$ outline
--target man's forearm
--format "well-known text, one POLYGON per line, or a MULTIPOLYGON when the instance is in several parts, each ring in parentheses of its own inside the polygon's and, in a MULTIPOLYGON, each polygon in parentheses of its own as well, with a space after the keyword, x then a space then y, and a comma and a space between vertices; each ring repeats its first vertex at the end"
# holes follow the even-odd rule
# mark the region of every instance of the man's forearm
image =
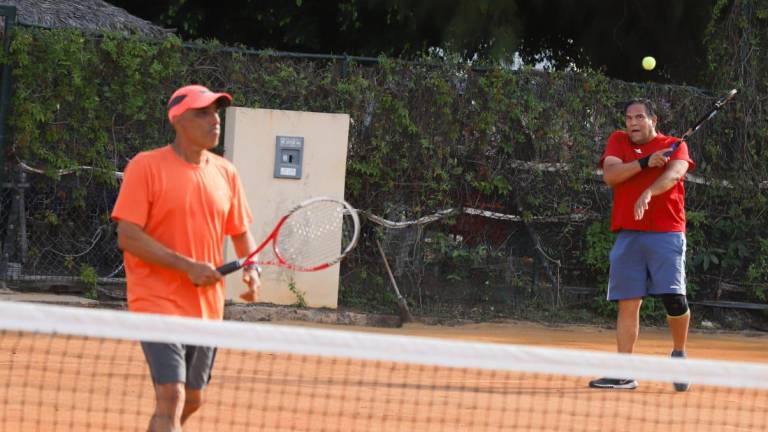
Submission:
POLYGON ((605 183, 611 186, 621 183, 639 173, 642 169, 638 161, 633 161, 625 163, 617 163, 606 166, 603 169, 604 172, 603 177, 605 183))
POLYGON ((121 249, 149 263, 164 267, 181 271, 187 273, 192 262, 189 258, 183 256, 169 249, 147 234, 139 227, 135 225, 131 226, 124 222, 121 222, 118 227, 118 244, 121 249))
POLYGON ((680 179, 680 178, 677 174, 670 171, 665 171, 649 188, 652 196, 656 196, 662 194, 672 188, 680 179))
POLYGON ((649 188, 648 188, 653 196, 662 194, 670 189, 685 176, 688 169, 688 162, 683 160, 676 160, 671 162, 667 169, 663 172, 661 176, 654 181, 649 188))
POLYGON ((246 232, 231 237, 237 256, 242 258, 248 255, 254 251, 257 246, 254 239, 251 234, 249 230, 244 231, 246 232))

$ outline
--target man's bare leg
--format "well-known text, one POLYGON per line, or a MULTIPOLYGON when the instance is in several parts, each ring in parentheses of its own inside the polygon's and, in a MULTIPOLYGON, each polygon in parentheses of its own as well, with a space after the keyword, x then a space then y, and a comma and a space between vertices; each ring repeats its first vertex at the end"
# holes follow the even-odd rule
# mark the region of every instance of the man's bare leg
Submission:
POLYGON ((183 383, 170 383, 155 385, 156 401, 156 406, 148 428, 148 432, 181 432, 181 422, 182 414, 185 404, 185 389, 183 383))
POLYGON ((642 302, 642 298, 619 300, 618 305, 617 330, 616 334, 617 346, 618 353, 632 353, 639 336, 639 313, 642 302))
POLYGON ((667 321, 670 329, 673 341, 673 350, 678 351, 685 352, 688 334, 689 324, 691 317, 690 309, 686 314, 678 317, 667 317, 667 321))
POLYGON ((190 415, 197 411, 201 407, 203 399, 203 390, 196 390, 186 388, 186 396, 182 413, 181 418, 181 424, 183 425, 190 415))

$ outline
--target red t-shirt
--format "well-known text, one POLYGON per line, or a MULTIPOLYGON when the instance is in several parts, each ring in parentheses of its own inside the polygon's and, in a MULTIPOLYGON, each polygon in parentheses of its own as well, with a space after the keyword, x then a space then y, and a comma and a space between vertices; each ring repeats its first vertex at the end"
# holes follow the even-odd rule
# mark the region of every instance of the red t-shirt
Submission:
MULTIPOLYGON (((640 195, 655 182, 668 167, 663 167, 647 168, 621 183, 613 185, 613 201, 611 223, 611 231, 628 230, 659 232, 685 232, 686 220, 684 204, 685 193, 683 178, 667 191, 651 198, 649 205, 642 219, 636 221, 634 217, 634 206, 640 195)), ((616 131, 609 137, 604 154, 598 163, 602 167, 607 156, 613 156, 621 159, 624 163, 640 159, 662 149, 668 148, 679 139, 659 134, 651 141, 641 145, 636 145, 631 142, 627 133, 623 131, 616 131)), ((690 159, 687 144, 683 141, 670 156, 670 160, 683 160, 689 163, 689 172, 695 168, 695 163, 690 159)))
MULTIPOLYGON (((222 157, 206 151, 200 165, 189 164, 177 156, 169 145, 161 148, 140 153, 128 163, 112 217, 115 221, 124 220, 142 227, 145 233, 172 250, 197 261, 221 265, 225 236, 237 235, 246 231, 251 221, 251 215, 242 186, 234 166, 222 157)), ((224 281, 205 287, 194 286, 185 273, 144 261, 128 252, 124 252, 127 283, 128 306, 131 311, 195 317, 207 319, 222 319, 224 304, 224 281)))

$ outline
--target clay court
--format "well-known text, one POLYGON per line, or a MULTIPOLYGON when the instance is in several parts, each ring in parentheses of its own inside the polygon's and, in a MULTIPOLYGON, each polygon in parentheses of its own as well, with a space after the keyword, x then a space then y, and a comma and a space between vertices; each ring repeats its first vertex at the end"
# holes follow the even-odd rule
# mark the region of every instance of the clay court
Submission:
MULTIPOLYGON (((408 324, 400 329, 359 327, 342 327, 352 330, 465 340, 512 344, 537 345, 564 348, 610 351, 615 351, 614 330, 592 326, 547 326, 539 324, 518 322, 492 323, 470 324, 455 326, 433 326, 418 324, 408 324)), ((688 350, 690 357, 711 359, 758 362, 768 363, 768 334, 759 332, 704 331, 692 329, 689 337, 688 350)), ((646 328, 641 328, 636 352, 645 354, 668 355, 671 350, 671 339, 666 328, 646 328)))
MULTIPOLYGON (((618 430, 652 431, 662 427, 685 431, 762 430, 767 426, 768 392, 695 386, 689 393, 675 393, 669 383, 642 382, 636 391, 602 391, 586 388, 588 378, 458 369, 353 360, 222 350, 218 356, 206 406, 185 426, 184 431, 212 431, 263 430, 267 431, 406 430, 552 430, 593 431, 618 430)), ((5 333, 0 337, 0 397, 3 431, 144 430, 151 413, 154 398, 140 349, 136 343, 5 333)), ((337 329, 501 343, 525 344, 613 351, 613 330, 590 327, 548 327, 525 323, 497 324, 475 324, 450 327, 411 325, 398 329, 322 326, 337 329)), ((690 357, 768 363, 768 335, 692 332, 689 351, 690 357)), ((665 355, 670 349, 665 329, 643 329, 638 352, 665 355)), ((307 326, 292 321, 291 326, 307 326)))

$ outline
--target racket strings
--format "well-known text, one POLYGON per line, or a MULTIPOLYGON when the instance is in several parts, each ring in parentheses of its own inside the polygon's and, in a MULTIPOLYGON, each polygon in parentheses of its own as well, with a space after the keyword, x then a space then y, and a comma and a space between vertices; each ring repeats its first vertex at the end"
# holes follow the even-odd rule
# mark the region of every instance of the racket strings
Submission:
POLYGON ((301 267, 311 267, 338 261, 346 251, 354 235, 354 221, 350 213, 350 209, 342 204, 334 201, 319 201, 304 207, 300 208, 288 217, 278 233, 276 241, 277 253, 288 263, 301 267))

